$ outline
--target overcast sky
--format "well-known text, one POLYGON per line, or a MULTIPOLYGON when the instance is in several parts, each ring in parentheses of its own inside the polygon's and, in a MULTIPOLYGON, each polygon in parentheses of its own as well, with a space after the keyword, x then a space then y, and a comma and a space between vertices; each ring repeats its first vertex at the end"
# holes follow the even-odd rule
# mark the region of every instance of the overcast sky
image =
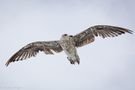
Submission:
POLYGON ((135 35, 126 34, 115 38, 111 38, 103 39, 98 37, 93 43, 84 47, 77 49, 81 60, 79 65, 71 65, 69 61, 68 61, 64 52, 50 56, 43 53, 38 53, 37 57, 28 59, 23 61, 17 62, 11 64, 6 69, 5 63, 14 53, 24 46, 34 41, 42 41, 59 40, 62 34, 66 33, 73 35, 82 31, 93 25, 102 24, 118 26, 128 28, 135 31, 135 0, 0 0, 0 42, 1 40, 0 53, 1 58, 0 65, 0 90, 135 90, 135 35))

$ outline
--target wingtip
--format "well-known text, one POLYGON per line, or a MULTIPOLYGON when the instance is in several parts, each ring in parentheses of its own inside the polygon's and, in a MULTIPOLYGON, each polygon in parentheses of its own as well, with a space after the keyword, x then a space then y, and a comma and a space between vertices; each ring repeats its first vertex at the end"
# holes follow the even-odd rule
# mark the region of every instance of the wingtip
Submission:
POLYGON ((131 34, 135 33, 131 30, 128 30, 129 35, 130 34, 131 34))
POLYGON ((8 67, 8 66, 10 63, 11 62, 6 62, 5 66, 8 67))

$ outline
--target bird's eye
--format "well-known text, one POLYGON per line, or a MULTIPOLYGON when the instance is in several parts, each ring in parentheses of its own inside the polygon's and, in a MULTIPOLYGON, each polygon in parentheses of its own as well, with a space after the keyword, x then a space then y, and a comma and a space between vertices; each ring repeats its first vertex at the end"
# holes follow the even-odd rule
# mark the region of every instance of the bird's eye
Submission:
POLYGON ((67 34, 64 34, 64 36, 67 36, 67 34))
POLYGON ((73 35, 68 36, 71 37, 73 37, 73 35))

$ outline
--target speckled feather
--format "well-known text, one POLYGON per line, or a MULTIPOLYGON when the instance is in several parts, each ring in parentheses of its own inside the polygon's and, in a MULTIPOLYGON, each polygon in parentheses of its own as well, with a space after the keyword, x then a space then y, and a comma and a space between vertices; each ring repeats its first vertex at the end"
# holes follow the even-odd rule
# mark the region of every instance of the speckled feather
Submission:
POLYGON ((134 32, 128 29, 114 26, 104 25, 95 25, 97 26, 93 26, 74 36, 73 35, 71 40, 70 37, 71 35, 64 34, 68 36, 66 41, 66 39, 62 34, 62 36, 60 40, 56 41, 52 41, 44 42, 46 41, 42 42, 43 41, 35 42, 31 43, 25 46, 17 52, 6 62, 6 66, 7 66, 12 62, 16 61, 20 61, 31 57, 35 57, 39 51, 42 51, 46 53, 44 54, 53 54, 53 51, 58 53, 59 52, 63 51, 63 49, 66 53, 70 62, 72 63, 70 64, 74 64, 76 61, 79 65, 80 62, 78 61, 80 60, 78 54, 77 56, 77 51, 75 47, 81 47, 90 43, 94 42, 95 38, 95 37, 100 36, 103 38, 110 37, 115 37, 122 34, 128 33, 132 34, 134 32), (65 40, 63 40, 64 38, 65 40), (70 41, 67 41, 68 40, 70 41))
POLYGON ((97 26, 93 26, 76 35, 74 36, 75 44, 76 42, 76 47, 80 47, 88 44, 94 41, 95 39, 95 37, 100 36, 103 38, 110 37, 115 37, 122 34, 128 33, 132 34, 132 31, 128 29, 114 26, 104 25, 95 25, 97 26))
POLYGON ((60 47, 59 41, 50 41, 46 42, 34 42, 29 44, 25 46, 17 52, 7 61, 6 66, 7 66, 12 62, 26 59, 31 57, 35 57, 39 51, 42 51, 46 53, 44 54, 53 54, 53 51, 57 52, 61 52, 62 50, 61 45, 60 47))

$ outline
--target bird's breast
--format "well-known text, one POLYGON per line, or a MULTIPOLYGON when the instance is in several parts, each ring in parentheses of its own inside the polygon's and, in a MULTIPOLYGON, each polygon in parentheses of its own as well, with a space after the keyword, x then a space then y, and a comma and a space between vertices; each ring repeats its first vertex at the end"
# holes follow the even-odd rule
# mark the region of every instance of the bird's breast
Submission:
POLYGON ((69 49, 72 45, 73 44, 69 42, 71 41, 66 40, 62 40, 61 42, 60 40, 60 44, 63 49, 69 49))

